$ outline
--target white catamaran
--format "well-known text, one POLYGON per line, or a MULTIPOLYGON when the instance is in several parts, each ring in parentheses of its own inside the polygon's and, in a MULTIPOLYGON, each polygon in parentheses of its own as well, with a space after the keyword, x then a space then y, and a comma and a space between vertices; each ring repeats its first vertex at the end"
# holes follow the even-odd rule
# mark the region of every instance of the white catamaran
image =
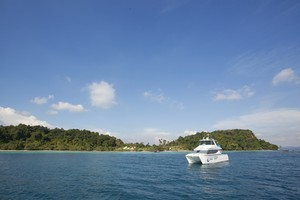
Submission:
POLYGON ((222 148, 218 145, 214 139, 208 137, 201 139, 200 142, 199 146, 195 148, 193 153, 190 153, 186 155, 186 157, 187 161, 191 164, 195 163, 206 164, 208 164, 222 162, 230 160, 227 154, 222 154, 222 148))

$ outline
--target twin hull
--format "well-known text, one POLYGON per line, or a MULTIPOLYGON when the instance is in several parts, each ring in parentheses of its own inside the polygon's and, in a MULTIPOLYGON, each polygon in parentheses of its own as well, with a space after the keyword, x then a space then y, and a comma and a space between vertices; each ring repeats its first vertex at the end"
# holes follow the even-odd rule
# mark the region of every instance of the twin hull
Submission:
POLYGON ((228 161, 229 159, 227 154, 212 154, 194 153, 189 153, 191 154, 187 154, 186 157, 189 163, 192 164, 194 163, 207 164, 215 163, 228 161))

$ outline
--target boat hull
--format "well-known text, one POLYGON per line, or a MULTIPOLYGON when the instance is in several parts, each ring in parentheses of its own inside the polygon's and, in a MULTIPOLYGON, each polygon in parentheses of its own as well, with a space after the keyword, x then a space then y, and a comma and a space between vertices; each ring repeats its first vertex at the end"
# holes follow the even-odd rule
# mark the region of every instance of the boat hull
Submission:
POLYGON ((224 162, 229 160, 229 158, 227 154, 211 154, 195 153, 191 153, 186 155, 186 158, 190 165, 191 164, 197 163, 202 164, 210 164, 215 163, 224 162))

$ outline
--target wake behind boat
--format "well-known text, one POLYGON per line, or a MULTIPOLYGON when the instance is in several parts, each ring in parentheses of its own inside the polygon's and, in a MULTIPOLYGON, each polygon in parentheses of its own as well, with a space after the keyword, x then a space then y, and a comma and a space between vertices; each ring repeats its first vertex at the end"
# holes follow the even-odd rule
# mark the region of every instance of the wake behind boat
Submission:
POLYGON ((214 139, 208 137, 201 139, 200 142, 199 146, 195 148, 193 153, 190 153, 186 155, 186 158, 189 163, 190 164, 197 163, 204 164, 208 164, 222 162, 228 161, 229 159, 227 154, 222 154, 222 148, 218 145, 214 139))

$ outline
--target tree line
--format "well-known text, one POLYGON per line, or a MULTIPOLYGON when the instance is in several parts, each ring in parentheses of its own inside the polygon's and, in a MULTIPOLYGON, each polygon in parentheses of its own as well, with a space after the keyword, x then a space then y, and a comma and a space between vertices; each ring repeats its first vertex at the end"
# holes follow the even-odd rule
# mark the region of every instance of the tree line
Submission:
POLYGON ((21 124, 17 126, 0 126, 0 149, 5 150, 63 150, 86 151, 111 151, 115 150, 118 146, 122 146, 124 144, 123 141, 112 136, 100 134, 96 132, 92 132, 88 130, 71 129, 69 130, 59 129, 61 128, 50 129, 46 127, 40 126, 32 126, 21 124))
POLYGON ((194 135, 190 135, 185 137, 180 137, 176 140, 173 141, 168 144, 171 148, 186 149, 191 150, 198 146, 200 140, 208 135, 216 140, 221 146, 225 150, 278 150, 278 146, 270 143, 264 140, 258 139, 251 130, 237 129, 233 129, 231 130, 219 130, 211 132, 199 132, 194 135))
POLYGON ((101 134, 87 130, 72 129, 66 130, 59 128, 50 129, 42 126, 32 126, 21 124, 14 126, 0 126, 0 150, 61 150, 84 151, 162 151, 169 150, 173 151, 180 150, 192 150, 199 144, 199 140, 208 135, 216 140, 221 145, 224 150, 277 150, 278 146, 257 138, 251 130, 236 129, 230 130, 221 130, 210 132, 199 132, 194 135, 191 135, 183 137, 181 136, 177 139, 171 142, 161 138, 158 145, 153 144, 153 145, 141 143, 124 143, 121 139, 108 135, 101 134))

